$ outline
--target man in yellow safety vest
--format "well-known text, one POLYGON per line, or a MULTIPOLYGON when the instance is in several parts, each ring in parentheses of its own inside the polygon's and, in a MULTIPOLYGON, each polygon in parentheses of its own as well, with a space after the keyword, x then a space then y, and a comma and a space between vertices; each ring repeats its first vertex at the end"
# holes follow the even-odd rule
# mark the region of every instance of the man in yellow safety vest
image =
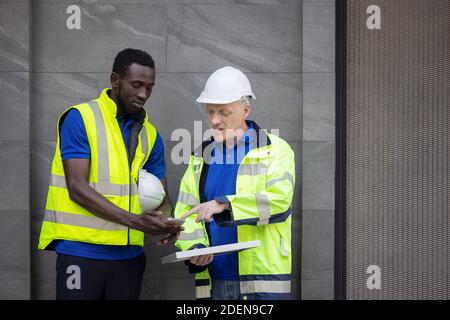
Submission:
POLYGON ((104 89, 96 100, 72 106, 63 113, 58 120, 56 149, 51 169, 51 180, 48 192, 45 215, 39 241, 39 249, 55 250, 58 255, 56 264, 57 274, 57 299, 139 299, 146 258, 143 250, 144 234, 171 234, 160 242, 165 244, 181 230, 180 226, 168 222, 164 217, 170 215, 172 206, 167 196, 155 212, 142 212, 137 193, 139 171, 143 168, 158 178, 167 192, 163 139, 150 122, 143 106, 150 96, 155 82, 155 66, 152 57, 146 52, 135 49, 125 49, 116 55, 111 76, 111 88, 104 89))

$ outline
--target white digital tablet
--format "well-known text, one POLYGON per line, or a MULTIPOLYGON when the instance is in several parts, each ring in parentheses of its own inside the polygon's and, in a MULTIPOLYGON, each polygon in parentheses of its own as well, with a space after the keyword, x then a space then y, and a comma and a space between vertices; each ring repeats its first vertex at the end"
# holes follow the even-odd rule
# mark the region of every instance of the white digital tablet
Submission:
POLYGON ((221 254, 236 252, 243 250, 259 247, 260 243, 259 239, 254 241, 242 242, 212 247, 195 249, 185 251, 181 251, 170 254, 161 258, 161 263, 164 264, 170 263, 187 260, 195 256, 214 254, 214 255, 221 254))

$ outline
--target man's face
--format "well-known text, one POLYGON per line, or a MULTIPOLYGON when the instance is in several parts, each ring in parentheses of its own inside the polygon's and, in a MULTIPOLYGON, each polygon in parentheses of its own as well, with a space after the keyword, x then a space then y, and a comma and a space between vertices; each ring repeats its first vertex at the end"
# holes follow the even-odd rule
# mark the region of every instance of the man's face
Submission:
POLYGON ((155 84, 155 70, 147 66, 143 66, 135 63, 132 63, 126 72, 121 76, 117 75, 116 81, 118 82, 118 90, 117 101, 124 114, 129 115, 136 114, 141 109, 142 109, 145 103, 151 95, 153 87, 155 84))
POLYGON ((236 137, 241 136, 246 128, 245 118, 250 114, 251 107, 239 101, 227 104, 207 104, 208 122, 209 126, 213 131, 213 136, 215 141, 220 142, 233 139, 236 137))

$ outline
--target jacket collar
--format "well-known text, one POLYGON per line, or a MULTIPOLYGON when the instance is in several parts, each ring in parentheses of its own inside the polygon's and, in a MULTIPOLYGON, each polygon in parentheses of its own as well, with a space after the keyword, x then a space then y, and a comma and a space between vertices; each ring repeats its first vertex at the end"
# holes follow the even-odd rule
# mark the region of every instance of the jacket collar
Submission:
MULTIPOLYGON (((111 99, 109 95, 111 90, 111 88, 106 88, 104 89, 103 89, 100 96, 98 100, 101 104, 108 114, 112 115, 117 118, 117 106, 115 102, 111 99)), ((142 124, 144 121, 148 119, 147 112, 143 109, 142 108, 135 118, 138 121, 142 124)))
MULTIPOLYGON (((257 149, 271 145, 271 141, 269 137, 264 130, 259 127, 257 123, 251 120, 246 120, 248 127, 255 130, 256 136, 256 147, 249 150, 257 149)), ((212 136, 209 140, 205 141, 196 149, 192 153, 193 156, 198 157, 211 156, 207 153, 211 153, 211 144, 214 140, 212 136), (205 149, 208 150, 205 155, 205 149), (210 146, 209 148, 206 147, 210 146)), ((265 152, 261 154, 258 153, 257 157, 263 157, 267 153, 265 152)), ((255 146, 255 144, 252 145, 255 146)))

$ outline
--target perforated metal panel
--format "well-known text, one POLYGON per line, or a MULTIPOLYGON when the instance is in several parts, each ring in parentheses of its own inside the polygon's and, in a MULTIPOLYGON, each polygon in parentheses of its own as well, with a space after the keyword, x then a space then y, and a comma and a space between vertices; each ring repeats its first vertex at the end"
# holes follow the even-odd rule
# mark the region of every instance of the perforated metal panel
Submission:
POLYGON ((449 85, 450 0, 348 0, 347 5, 347 182, 347 258, 346 265, 347 275, 346 290, 348 299, 450 299, 449 220, 449 124, 449 85), (378 5, 381 10, 381 30, 368 30, 366 22, 370 15, 365 12, 370 5, 378 5), (370 265, 379 266, 381 271, 381 289, 368 289, 366 281, 370 275, 366 272, 370 265))

